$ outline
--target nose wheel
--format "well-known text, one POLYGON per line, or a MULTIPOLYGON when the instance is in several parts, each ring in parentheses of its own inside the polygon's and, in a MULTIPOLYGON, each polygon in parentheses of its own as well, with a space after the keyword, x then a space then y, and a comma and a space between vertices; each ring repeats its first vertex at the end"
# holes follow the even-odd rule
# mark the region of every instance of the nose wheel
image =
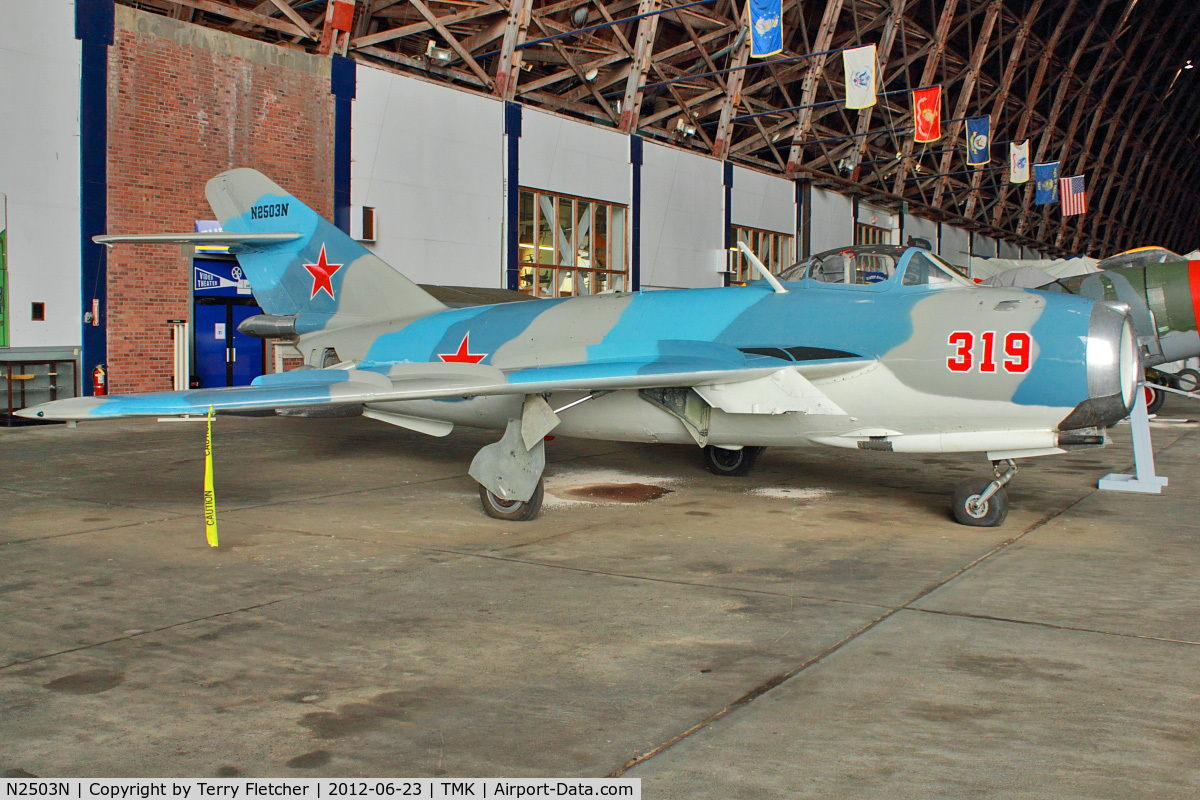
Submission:
POLYGON ((1017 469, 1013 461, 1009 460, 1002 462, 994 462, 994 480, 978 479, 966 482, 958 487, 953 496, 953 514, 958 523, 974 527, 996 527, 1002 524, 1008 514, 1009 504, 1006 492, 1004 488, 1016 473, 1017 469), (1001 465, 1008 465, 1003 470, 1001 465))

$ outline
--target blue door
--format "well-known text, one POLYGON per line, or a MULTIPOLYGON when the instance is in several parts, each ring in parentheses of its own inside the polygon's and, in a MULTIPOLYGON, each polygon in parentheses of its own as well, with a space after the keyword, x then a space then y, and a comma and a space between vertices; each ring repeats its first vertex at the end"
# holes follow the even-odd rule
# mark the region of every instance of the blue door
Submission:
POLYGON ((264 313, 259 306, 233 305, 229 307, 232 315, 230 330, 230 352, 232 372, 232 381, 229 385, 237 386, 250 384, 253 380, 263 374, 265 341, 261 339, 244 335, 237 330, 242 321, 252 316, 264 313))
POLYGON ((195 258, 193 263, 194 281, 194 372, 203 388, 247 385, 264 372, 265 341, 247 336, 237 331, 237 326, 248 317, 263 313, 262 309, 255 304, 250 287, 235 259, 215 258, 195 258))
POLYGON ((194 305, 194 340, 195 344, 194 373, 200 380, 200 386, 204 388, 224 387, 228 385, 227 352, 229 306, 222 304, 198 304, 194 305))

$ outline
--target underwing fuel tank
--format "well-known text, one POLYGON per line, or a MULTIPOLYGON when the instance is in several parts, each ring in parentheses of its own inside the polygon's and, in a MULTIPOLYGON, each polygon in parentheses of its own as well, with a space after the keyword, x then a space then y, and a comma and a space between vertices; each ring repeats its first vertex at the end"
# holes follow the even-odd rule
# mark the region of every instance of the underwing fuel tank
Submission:
POLYGON ((1060 432, 1095 427, 1105 427, 1124 419, 1132 410, 1139 375, 1137 346, 1133 324, 1127 305, 1110 301, 1098 301, 1093 307, 1089 321, 1086 351, 1086 370, 1089 397, 1078 405, 1058 426, 1060 432))
POLYGON ((1129 306, 1144 365, 1148 367, 1192 357, 1200 357, 1200 335, 1197 324, 1200 313, 1200 261, 1178 261, 1171 263, 1156 263, 1116 268, 1060 280, 1056 283, 1068 292, 1098 300, 1115 301, 1129 306))

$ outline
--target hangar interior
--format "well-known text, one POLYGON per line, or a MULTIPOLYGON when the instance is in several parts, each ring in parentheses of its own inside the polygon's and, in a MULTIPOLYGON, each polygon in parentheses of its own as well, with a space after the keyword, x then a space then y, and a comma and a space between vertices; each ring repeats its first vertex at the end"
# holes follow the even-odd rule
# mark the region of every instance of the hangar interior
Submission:
MULTIPOLYGON (((18 410, 68 398, 246 386, 264 376, 337 366, 337 353, 238 330, 247 319, 270 316, 232 250, 221 244, 103 246, 94 235, 222 232, 204 183, 224 171, 251 166, 448 306, 743 286, 757 281, 746 247, 772 275, 825 250, 918 242, 968 279, 990 275, 986 260, 1048 264, 1156 245, 1182 255, 1200 246, 1194 32, 1200 6, 1148 0, 783 0, 779 52, 756 57, 747 1, 727 0, 0 0, 0 318, 0 366, 8 406, 0 416, 0 551, 0 766, 7 776, 641 776, 647 797, 1193 796, 1200 788, 1197 597, 1195 397, 1169 397, 1150 429, 1169 488, 1160 496, 1098 493, 1096 478, 1133 469, 1129 424, 1091 432, 1113 446, 1030 461, 1005 529, 957 527, 943 511, 947 486, 980 471, 964 454, 893 454, 887 428, 863 429, 857 451, 771 448, 748 477, 706 475, 689 445, 549 439, 543 517, 517 526, 479 515, 468 460, 496 437, 464 426, 443 439, 362 418, 222 418, 214 425, 222 546, 206 545, 200 499, 204 452, 199 426, 140 419, 93 425, 10 427, 18 410), (1065 215, 1030 176, 1016 183, 1011 146, 1025 144, 1024 159, 1086 182, 1086 213, 1065 215), (842 53, 871 44, 878 57, 876 104, 849 110, 842 53), (918 144, 913 92, 940 86, 940 136, 918 144), (989 119, 988 163, 968 164, 968 120, 989 119)), ((1183 258, 1181 295, 1141 277, 1146 317, 1193 343, 1200 286, 1196 263, 1183 258)), ((1001 371, 1033 351, 1002 345, 1001 371)))

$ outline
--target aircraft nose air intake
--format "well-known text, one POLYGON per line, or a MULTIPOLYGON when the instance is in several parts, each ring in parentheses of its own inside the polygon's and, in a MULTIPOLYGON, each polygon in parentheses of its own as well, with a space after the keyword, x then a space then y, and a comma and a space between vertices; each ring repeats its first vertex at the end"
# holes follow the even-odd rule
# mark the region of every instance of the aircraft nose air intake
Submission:
POLYGON ((1100 301, 1095 303, 1090 316, 1086 349, 1087 378, 1089 398, 1077 406, 1070 415, 1059 424, 1059 430, 1072 430, 1095 426, 1108 426, 1128 416, 1133 405, 1139 372, 1138 353, 1128 306, 1122 303, 1100 301))

